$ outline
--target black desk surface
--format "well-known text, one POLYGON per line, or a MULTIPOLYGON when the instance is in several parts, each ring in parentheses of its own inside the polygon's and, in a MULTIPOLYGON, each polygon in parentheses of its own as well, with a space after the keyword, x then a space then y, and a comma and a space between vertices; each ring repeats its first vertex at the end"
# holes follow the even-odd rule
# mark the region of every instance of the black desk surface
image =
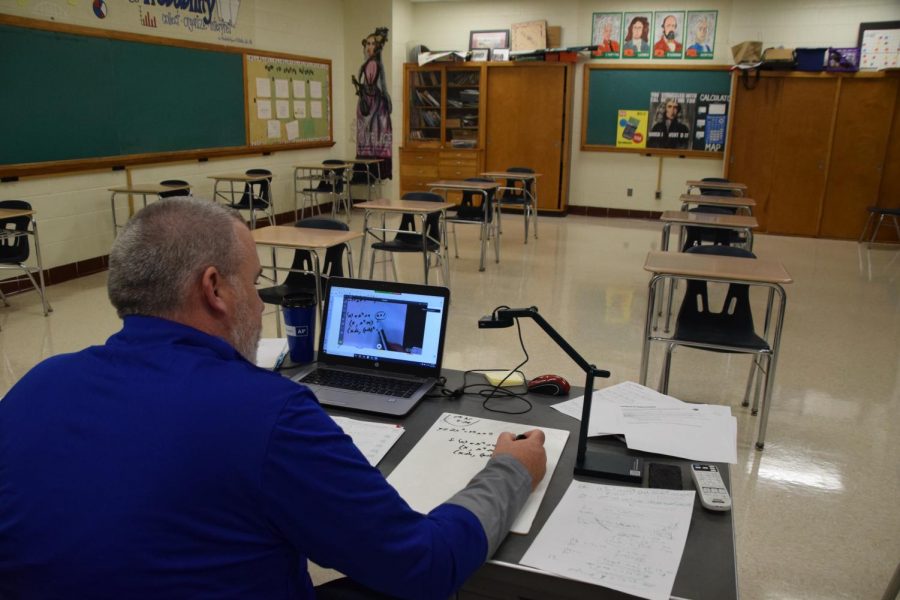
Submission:
MULTIPOLYGON (((458 598, 500 599, 539 598, 632 598, 632 596, 606 588, 571 580, 517 564, 566 491, 572 479, 577 448, 579 422, 549 407, 567 398, 528 395, 533 407, 528 413, 514 415, 488 411, 482 406, 483 398, 468 394, 456 399, 441 396, 427 398, 406 417, 399 420, 361 413, 329 408, 328 413, 372 421, 402 424, 406 431, 377 466, 386 476, 395 468, 443 412, 450 412, 490 419, 567 430, 571 432, 534 522, 528 535, 509 534, 492 559, 466 583, 458 598)), ((719 513, 702 509, 699 499, 695 499, 691 525, 672 593, 673 597, 697 600, 737 598, 737 584, 733 518, 733 512, 719 513)), ((683 488, 689 491, 693 486, 688 468, 691 461, 630 450, 620 441, 610 438, 592 438, 589 444, 611 452, 643 457, 645 461, 680 465, 683 488)), ((492 408, 502 410, 522 410, 525 404, 515 399, 494 399, 489 402, 492 408)), ((448 389, 456 389, 462 384, 462 371, 444 370, 448 389)), ((718 464, 724 481, 731 492, 730 473, 727 464, 718 464)), ((622 484, 616 481, 585 478, 578 476, 579 480, 615 485, 622 484)), ((484 382, 482 375, 472 373, 467 380, 471 384, 484 382)), ((572 388, 571 397, 582 394, 581 388, 572 388)), ((281 371, 289 376, 292 370, 281 371)))

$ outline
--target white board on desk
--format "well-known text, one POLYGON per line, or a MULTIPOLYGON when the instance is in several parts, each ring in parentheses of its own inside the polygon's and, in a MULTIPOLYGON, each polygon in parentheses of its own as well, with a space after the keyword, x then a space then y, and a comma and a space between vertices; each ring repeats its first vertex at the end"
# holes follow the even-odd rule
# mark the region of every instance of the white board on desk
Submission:
MULTIPOLYGON (((415 511, 426 513, 443 503, 460 490, 485 466, 492 454, 498 435, 503 432, 510 432, 516 435, 532 430, 534 426, 511 423, 444 412, 389 476, 388 480, 415 511)), ((534 519, 569 435, 569 431, 540 427, 546 437, 547 467, 546 475, 530 497, 510 529, 515 533, 527 534, 534 519)))

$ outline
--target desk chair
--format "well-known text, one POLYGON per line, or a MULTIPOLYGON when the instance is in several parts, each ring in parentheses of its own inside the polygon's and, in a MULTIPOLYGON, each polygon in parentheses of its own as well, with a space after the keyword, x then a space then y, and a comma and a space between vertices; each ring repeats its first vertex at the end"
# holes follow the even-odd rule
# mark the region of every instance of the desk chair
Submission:
POLYGON ((167 186, 185 186, 189 189, 179 189, 177 190, 160 192, 158 195, 159 199, 173 197, 188 197, 192 196, 188 180, 170 179, 166 180, 160 181, 160 185, 167 186))
MULTIPOLYGON (((667 344, 659 386, 659 391, 665 394, 668 390, 672 354, 676 346, 685 346, 708 351, 751 354, 756 356, 752 364, 742 405, 747 407, 756 374, 756 386, 751 414, 757 415, 761 390, 768 390, 769 366, 775 358, 770 343, 756 333, 749 298, 749 284, 730 283, 720 312, 712 311, 709 304, 708 281, 691 279, 687 281, 687 288, 676 320, 674 333, 671 338, 660 340, 667 344)), ((744 249, 725 246, 695 246, 685 252, 696 254, 710 254, 755 259, 755 254, 744 249)))
MULTIPOLYGON (((393 257, 393 253, 422 253, 424 270, 427 279, 427 274, 430 269, 440 267, 443 285, 449 286, 449 265, 445 264, 443 250, 441 212, 434 212, 426 216, 425 223, 425 231, 421 233, 416 233, 416 221, 418 217, 411 213, 403 213, 399 227, 395 232, 394 239, 372 243, 370 247, 372 251, 370 260, 369 279, 373 278, 376 257, 375 251, 385 252, 391 265, 395 281, 398 280, 396 267, 393 257)), ((410 200, 432 202, 444 202, 443 198, 438 194, 430 192, 409 192, 403 195, 402 200, 410 200)))
POLYGON ((878 221, 872 232, 871 237, 867 243, 874 243, 885 216, 889 216, 893 221, 894 226, 898 236, 898 240, 900 240, 900 223, 898 223, 898 217, 900 217, 900 208, 883 208, 875 206, 871 206, 867 208, 869 215, 860 236, 858 243, 863 243, 867 232, 876 215, 878 216, 878 221))
MULTIPOLYGON (((0 270, 14 270, 23 272, 41 298, 44 316, 53 310, 46 298, 44 290, 34 279, 33 274, 40 270, 36 267, 30 267, 25 264, 30 255, 29 231, 32 215, 13 217, 0 220, 0 270)), ((20 200, 0 201, 0 209, 25 210, 32 210, 30 203, 20 200)), ((0 296, 5 306, 10 307, 5 295, 0 289, 0 296)), ((18 282, 20 277, 12 281, 18 282)))
POLYGON ((266 215, 270 225, 275 225, 275 219, 274 208, 271 197, 271 190, 272 172, 266 169, 248 169, 245 174, 252 176, 268 176, 267 178, 258 182, 246 182, 241 198, 236 203, 232 201, 231 208, 239 210, 250 210, 250 216, 251 228, 255 228, 255 211, 263 211, 266 215))
MULTIPOLYGON (((502 210, 503 205, 517 206, 522 208, 524 220, 524 239, 526 244, 528 239, 529 225, 533 222, 534 239, 537 239, 537 213, 536 198, 534 192, 534 179, 525 181, 507 180, 505 184, 497 190, 500 194, 496 200, 498 210, 502 210)), ((526 167, 511 167, 505 170, 512 173, 534 173, 533 169, 526 167)))
MULTIPOLYGON (((322 178, 315 187, 310 187, 303 190, 304 201, 300 211, 302 215, 308 200, 311 211, 314 205, 318 214, 321 214, 319 194, 326 194, 330 196, 332 204, 331 208, 332 218, 336 218, 339 207, 343 203, 349 222, 351 207, 351 202, 348 198, 344 199, 345 179, 344 168, 337 168, 333 169, 323 169, 322 178)), ((322 162, 323 166, 341 164, 346 164, 339 160, 330 159, 322 162)))
MULTIPOLYGON (((453 237, 455 257, 459 259, 456 231, 456 224, 477 224, 481 226, 480 241, 480 264, 484 265, 486 243, 494 237, 492 234, 495 215, 494 192, 489 190, 486 195, 476 191, 464 190, 462 194, 462 199, 460 205, 451 210, 452 215, 448 215, 447 222, 453 225, 453 237), (473 201, 476 197, 483 200, 483 204, 475 205, 473 201)), ((494 183, 492 179, 488 178, 472 177, 464 180, 468 182, 483 183, 494 183)), ((499 239, 494 239, 495 261, 499 263, 499 239)))
POLYGON ((380 190, 381 182, 381 162, 371 164, 354 164, 351 177, 349 182, 350 186, 356 185, 365 186, 367 191, 366 198, 367 202, 372 199, 372 195, 376 188, 380 190))
MULTIPOLYGON (((696 227, 687 227, 682 251, 686 251, 689 248, 707 243, 724 246, 738 246, 747 243, 740 234, 734 231, 710 228, 696 227)), ((737 208, 701 204, 687 211, 689 212, 732 215, 737 213, 737 208)), ((722 196, 732 196, 732 191, 700 187, 701 195, 722 196)), ((718 183, 729 183, 729 179, 716 177, 708 177, 700 180, 718 183)))
MULTIPOLYGON (((265 304, 281 306, 286 297, 310 292, 315 297, 316 285, 313 264, 313 258, 308 250, 295 250, 293 261, 285 280, 281 284, 257 290, 260 298, 265 304)), ((320 289, 325 290, 327 280, 331 277, 344 277, 344 259, 350 260, 346 252, 346 245, 341 244, 327 249, 321 269, 320 289)), ((349 231, 349 226, 345 223, 327 218, 317 218, 313 217, 297 221, 294 227, 349 231)), ((280 311, 276 308, 276 321, 277 335, 281 337, 281 320, 280 311)), ((350 272, 348 261, 348 272, 350 272)))

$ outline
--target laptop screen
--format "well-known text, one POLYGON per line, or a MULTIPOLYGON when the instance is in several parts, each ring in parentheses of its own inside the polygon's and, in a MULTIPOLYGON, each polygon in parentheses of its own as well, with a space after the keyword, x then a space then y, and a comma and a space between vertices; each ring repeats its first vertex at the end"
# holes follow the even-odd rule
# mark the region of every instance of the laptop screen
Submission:
POLYGON ((353 279, 333 278, 329 281, 322 327, 320 331, 320 360, 370 368, 377 368, 427 376, 437 376, 440 370, 450 291, 443 287, 353 279))

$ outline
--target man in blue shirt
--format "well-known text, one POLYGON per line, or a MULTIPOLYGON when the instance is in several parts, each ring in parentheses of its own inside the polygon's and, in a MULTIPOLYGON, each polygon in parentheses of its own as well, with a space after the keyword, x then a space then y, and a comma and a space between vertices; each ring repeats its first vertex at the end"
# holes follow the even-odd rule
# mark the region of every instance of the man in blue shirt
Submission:
POLYGON ((425 516, 412 510, 326 414, 308 389, 253 364, 261 327, 262 305, 254 287, 261 270, 252 237, 237 213, 204 200, 164 199, 137 213, 117 239, 110 254, 109 297, 125 325, 103 345, 50 358, 29 371, 0 403, 0 598, 314 598, 316 594, 306 569, 307 559, 339 570, 370 589, 402 598, 447 598, 495 551, 530 492, 544 476, 546 458, 541 431, 530 432, 524 441, 502 433, 490 463, 468 486, 425 516))

